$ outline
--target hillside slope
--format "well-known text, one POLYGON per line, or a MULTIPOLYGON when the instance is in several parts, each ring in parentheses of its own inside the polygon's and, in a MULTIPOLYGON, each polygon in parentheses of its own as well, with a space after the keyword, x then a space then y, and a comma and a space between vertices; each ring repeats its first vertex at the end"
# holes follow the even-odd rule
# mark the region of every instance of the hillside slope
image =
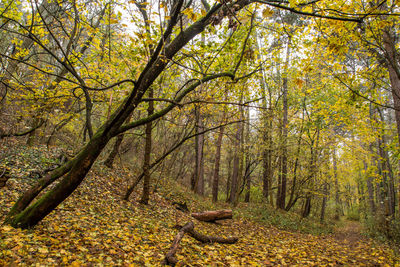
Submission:
MULTIPOLYGON (((14 229, 8 226, 0 226, 0 266, 7 265, 70 265, 74 266, 91 265, 117 265, 150 266, 159 265, 168 250, 177 231, 172 227, 177 224, 183 224, 192 219, 189 214, 179 211, 170 204, 174 201, 180 201, 184 198, 190 198, 190 192, 178 191, 179 186, 161 183, 159 191, 152 195, 149 207, 137 204, 138 195, 133 195, 130 202, 124 202, 120 200, 127 183, 127 174, 119 170, 108 173, 91 172, 85 181, 64 204, 59 207, 34 229, 28 230, 14 229)), ((204 245, 188 236, 183 237, 177 256, 180 265, 202 266, 206 265, 221 266, 255 265, 261 266, 296 265, 300 266, 309 265, 394 265, 397 260, 390 248, 374 244, 371 240, 365 239, 350 244, 347 240, 330 235, 320 236, 282 231, 236 215, 233 220, 229 220, 219 224, 210 224, 194 221, 195 229, 203 233, 222 236, 239 236, 239 242, 233 245, 211 244, 204 245)), ((6 187, 0 189, 0 219, 2 220, 17 197, 27 186, 25 179, 11 179, 6 187)), ((189 202, 190 211, 199 211, 206 208, 204 203, 196 202, 197 197, 192 197, 189 202)))

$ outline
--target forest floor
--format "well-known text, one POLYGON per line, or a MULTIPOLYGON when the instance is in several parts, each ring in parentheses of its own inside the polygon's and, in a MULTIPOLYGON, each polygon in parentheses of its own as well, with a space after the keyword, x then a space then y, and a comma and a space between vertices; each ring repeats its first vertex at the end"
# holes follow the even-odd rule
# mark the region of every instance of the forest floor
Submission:
MULTIPOLYGON (((190 210, 194 212, 212 208, 225 208, 225 204, 213 206, 200 198, 196 197, 175 183, 160 180, 157 193, 152 194, 150 204, 146 206, 137 203, 139 195, 136 191, 129 202, 120 201, 129 180, 133 178, 121 169, 110 171, 95 168, 73 194, 61 205, 34 228, 26 230, 15 229, 6 225, 0 226, 0 266, 18 265, 71 266, 115 265, 124 266, 149 266, 160 265, 177 232, 173 227, 177 224, 182 225, 189 221, 194 221, 196 230, 202 233, 217 236, 237 236, 240 240, 234 245, 216 244, 203 244, 188 236, 184 237, 177 253, 178 265, 193 266, 275 266, 279 265, 302 266, 334 266, 338 265, 353 266, 395 266, 399 264, 398 253, 393 248, 376 242, 360 234, 361 226, 356 222, 346 222, 332 234, 316 235, 281 230, 241 216, 236 210, 234 219, 215 224, 210 224, 196 221, 187 213, 175 209, 172 203, 186 201, 190 210)), ((6 213, 18 197, 32 181, 28 179, 9 179, 6 187, 0 188, 0 220, 3 220, 6 213)))
POLYGON ((357 243, 365 241, 369 240, 368 239, 365 235, 362 235, 363 229, 361 223, 356 221, 346 220, 341 226, 336 228, 334 233, 332 236, 336 239, 338 240, 349 244, 349 246, 353 246, 357 245, 357 243))

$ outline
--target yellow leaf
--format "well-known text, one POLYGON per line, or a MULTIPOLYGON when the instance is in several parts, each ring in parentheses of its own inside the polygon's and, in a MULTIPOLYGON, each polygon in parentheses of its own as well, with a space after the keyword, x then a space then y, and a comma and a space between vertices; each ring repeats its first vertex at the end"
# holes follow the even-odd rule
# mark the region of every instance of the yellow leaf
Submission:
POLYGON ((272 16, 274 13, 275 12, 271 9, 267 7, 263 10, 262 15, 264 18, 268 18, 272 16))
POLYGON ((47 248, 48 247, 41 247, 38 249, 39 253, 47 254, 49 252, 47 248))

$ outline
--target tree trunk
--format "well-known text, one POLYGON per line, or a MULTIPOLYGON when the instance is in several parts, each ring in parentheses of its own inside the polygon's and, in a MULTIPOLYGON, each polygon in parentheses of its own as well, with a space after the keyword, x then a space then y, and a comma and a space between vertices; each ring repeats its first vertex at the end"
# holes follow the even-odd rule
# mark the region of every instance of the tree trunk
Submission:
POLYGON ((241 145, 242 133, 243 125, 241 121, 239 124, 238 122, 238 128, 235 137, 235 150, 233 158, 233 166, 231 184, 230 190, 229 201, 231 204, 235 205, 237 204, 238 196, 239 183, 240 173, 240 169, 241 149, 241 145))
POLYGON ((324 222, 325 216, 326 205, 327 201, 328 191, 328 183, 326 182, 324 183, 323 192, 323 196, 321 208, 320 221, 322 223, 324 222))
POLYGON ((285 208, 286 211, 289 211, 294 205, 297 200, 297 197, 294 197, 296 191, 297 181, 297 173, 301 148, 301 142, 303 133, 304 125, 305 112, 303 108, 302 121, 300 131, 297 143, 297 150, 296 157, 293 169, 293 177, 290 194, 289 200, 285 208))
MULTIPOLYGON (((376 209, 374 196, 373 181, 374 178, 370 175, 368 173, 367 181, 368 199, 370 210, 372 217, 374 217, 376 213, 376 209)), ((364 169, 367 174, 368 172, 367 173, 368 168, 367 163, 364 160, 364 169)))
POLYGON ((104 165, 109 168, 112 169, 113 167, 113 163, 117 155, 118 155, 119 149, 121 145, 124 138, 124 134, 119 134, 121 135, 118 135, 115 142, 112 150, 107 158, 104 162, 104 165))
POLYGON ((34 203, 15 216, 9 219, 9 223, 14 227, 27 228, 34 226, 69 196, 79 185, 104 147, 108 140, 102 135, 97 135, 97 138, 93 138, 81 152, 76 156, 74 164, 71 169, 55 188, 48 192, 34 203))
MULTIPOLYGON (((263 120, 263 132, 262 136, 263 140, 262 163, 262 190, 263 196, 268 203, 268 199, 270 192, 271 188, 272 174, 272 139, 271 135, 272 129, 272 97, 271 90, 267 86, 267 85, 263 68, 260 72, 259 81, 262 91, 262 106, 264 107, 264 111, 262 112, 263 120), (268 104, 267 101, 267 91, 268 93, 268 104)), ((259 36, 255 30, 256 34, 256 48, 258 52, 257 55, 258 60, 262 61, 262 52, 260 48, 259 41, 259 36)))
POLYGON ((304 218, 308 217, 310 215, 311 207, 311 194, 308 194, 306 197, 306 199, 303 207, 302 216, 304 218))
POLYGON ((217 202, 218 201, 218 197, 219 177, 219 173, 221 154, 221 150, 223 137, 224 131, 224 127, 221 127, 219 131, 216 147, 215 163, 214 170, 213 180, 212 189, 212 200, 213 202, 217 202))
MULTIPOLYGON (((204 135, 197 135, 195 138, 195 153, 196 157, 195 158, 196 162, 195 163, 195 167, 192 184, 192 188, 196 193, 200 195, 204 195, 204 162, 203 158, 204 140, 204 135)), ((195 109, 196 129, 196 133, 201 132, 203 128, 203 121, 201 113, 200 106, 196 105, 195 109)))
MULTIPOLYGON (((226 191, 226 202, 229 202, 230 193, 232 177, 233 171, 231 167, 233 158, 232 153, 230 153, 228 154, 227 167, 227 174, 226 191)), ((231 150, 230 152, 232 152, 231 150)))
MULTIPOLYGON (((143 187, 142 196, 140 202, 141 203, 147 205, 149 200, 150 190, 150 165, 152 145, 152 123, 151 121, 146 124, 145 135, 146 135, 145 140, 145 147, 143 167, 143 171, 144 175, 143 180, 143 187)), ((154 102, 150 100, 148 108, 148 116, 149 116, 153 115, 154 111, 154 102)), ((153 98, 154 96, 153 88, 149 88, 149 98, 153 98)))
POLYGON ((282 87, 283 91, 283 109, 282 132, 282 136, 283 140, 282 145, 281 173, 280 182, 280 187, 277 204, 277 208, 284 210, 285 209, 287 180, 287 161, 288 153, 287 149, 288 143, 287 144, 288 132, 288 74, 288 69, 290 58, 291 39, 289 35, 287 45, 285 65, 284 72, 283 83, 282 87))
POLYGON ((251 175, 249 174, 247 175, 245 175, 246 181, 246 189, 245 200, 243 200, 247 203, 251 202, 250 201, 250 197, 251 185, 251 175))
POLYGON ((335 220, 339 220, 340 218, 340 192, 338 179, 337 166, 337 162, 336 149, 333 149, 333 171, 334 175, 335 193, 335 217, 334 215, 335 220))

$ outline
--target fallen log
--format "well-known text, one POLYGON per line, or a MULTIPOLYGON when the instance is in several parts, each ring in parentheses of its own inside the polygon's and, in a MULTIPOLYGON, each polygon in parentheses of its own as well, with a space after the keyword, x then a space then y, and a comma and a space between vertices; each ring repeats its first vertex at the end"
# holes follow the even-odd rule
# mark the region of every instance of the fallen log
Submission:
POLYGON ((229 219, 233 218, 232 217, 232 210, 218 210, 214 211, 208 211, 197 213, 192 213, 192 217, 193 217, 200 221, 210 222, 214 222, 218 220, 229 219))
MULTIPOLYGON (((188 229, 187 232, 189 235, 198 241, 204 243, 216 243, 229 244, 233 244, 237 242, 239 238, 235 237, 226 237, 228 238, 212 236, 205 235, 194 230, 194 228, 191 229, 188 229)), ((174 228, 179 230, 180 229, 184 228, 183 227, 179 225, 176 225, 174 228)))
POLYGON ((177 259, 175 257, 176 252, 179 246, 179 244, 185 233, 191 230, 193 230, 194 226, 193 222, 188 222, 182 227, 180 229, 178 233, 174 239, 172 244, 162 263, 162 264, 166 265, 170 265, 173 266, 177 263, 177 259))

